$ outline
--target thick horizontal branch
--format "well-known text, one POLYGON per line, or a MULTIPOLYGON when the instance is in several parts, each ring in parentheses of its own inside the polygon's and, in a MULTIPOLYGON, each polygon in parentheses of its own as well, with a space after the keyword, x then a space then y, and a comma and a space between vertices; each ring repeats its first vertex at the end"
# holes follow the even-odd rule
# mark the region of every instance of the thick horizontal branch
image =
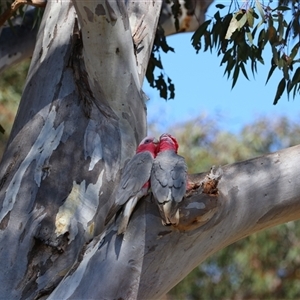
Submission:
MULTIPOLYGON (((188 231, 170 226, 163 226, 156 206, 149 197, 141 203, 132 218, 124 237, 116 235, 118 221, 110 226, 99 238, 91 242, 82 260, 68 276, 61 283, 55 291, 51 299, 55 299, 59 295, 78 299, 84 296, 84 291, 90 286, 94 286, 94 291, 90 294, 90 298, 96 298, 100 295, 104 298, 124 298, 128 295, 138 298, 156 299, 162 296, 199 264, 215 252, 240 239, 263 229, 300 218, 300 169, 296 167, 300 157, 300 145, 279 152, 239 163, 222 167, 223 173, 217 187, 217 194, 214 196, 203 193, 202 185, 204 174, 200 174, 192 176, 194 182, 199 184, 199 188, 195 189, 192 196, 182 203, 181 211, 191 209, 190 221, 195 220, 195 211, 198 211, 198 220, 203 220, 188 231), (90 276, 99 270, 106 276, 90 276), (122 278, 122 282, 114 280, 116 276, 122 278)), ((188 219, 188 214, 184 214, 186 223, 188 219)))

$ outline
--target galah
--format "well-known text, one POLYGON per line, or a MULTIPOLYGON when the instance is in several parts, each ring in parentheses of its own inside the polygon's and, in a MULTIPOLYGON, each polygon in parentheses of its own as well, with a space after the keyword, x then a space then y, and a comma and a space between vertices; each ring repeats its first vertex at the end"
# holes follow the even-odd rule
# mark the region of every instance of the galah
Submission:
POLYGON ((163 224, 167 225, 171 224, 176 226, 179 222, 179 214, 178 205, 182 200, 186 192, 187 186, 187 166, 183 157, 177 154, 178 148, 179 146, 177 140, 169 134, 161 135, 159 144, 157 148, 157 155, 153 165, 151 177, 151 189, 159 209, 163 224))
POLYGON ((122 206, 124 206, 122 213, 121 220, 118 226, 118 234, 124 233, 127 227, 131 215, 139 199, 146 195, 150 187, 150 181, 151 171, 156 153, 156 149, 158 142, 154 137, 146 137, 141 142, 137 148, 136 153, 126 165, 122 173, 119 185, 116 192, 115 201, 108 214, 106 219, 105 224, 115 215, 122 206))

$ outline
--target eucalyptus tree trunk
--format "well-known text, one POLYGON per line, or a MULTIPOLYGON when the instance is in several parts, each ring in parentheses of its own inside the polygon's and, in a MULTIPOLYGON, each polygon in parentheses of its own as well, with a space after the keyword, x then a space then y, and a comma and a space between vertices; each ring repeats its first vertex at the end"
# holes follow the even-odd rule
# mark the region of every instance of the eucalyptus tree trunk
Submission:
POLYGON ((49 0, 44 14, 24 91, 8 144, 1 163, 0 197, 1 201, 0 224, 1 231, 0 242, 1 277, 0 296, 7 299, 37 298, 50 293, 78 259, 87 242, 103 231, 104 222, 122 168, 127 159, 131 157, 138 143, 146 134, 146 113, 143 93, 141 88, 156 29, 161 3, 148 2, 126 6, 122 1, 75 2, 76 10, 71 2, 63 1, 53 2, 49 0), (144 36, 136 47, 132 36, 139 29, 144 36))
POLYGON ((190 175, 191 188, 180 208, 180 224, 176 227, 162 225, 158 210, 149 195, 139 203, 124 235, 117 235, 118 217, 104 227, 104 220, 112 204, 121 169, 134 152, 137 144, 146 134, 146 115, 143 92, 141 88, 152 46, 162 2, 83 1, 47 3, 24 92, 7 148, 0 167, 0 197, 1 201, 0 222, 0 296, 4 299, 157 299, 163 295, 201 262, 218 250, 254 232, 300 217, 300 171, 296 163, 300 158, 300 146, 256 159, 211 170, 208 174, 190 175))

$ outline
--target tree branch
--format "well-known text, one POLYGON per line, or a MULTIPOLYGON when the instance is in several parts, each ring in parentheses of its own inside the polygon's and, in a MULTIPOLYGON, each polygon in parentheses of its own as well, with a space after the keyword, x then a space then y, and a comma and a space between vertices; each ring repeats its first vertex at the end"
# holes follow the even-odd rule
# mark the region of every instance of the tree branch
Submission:
POLYGON ((172 11, 173 1, 169 2, 163 1, 163 5, 159 22, 162 27, 163 27, 165 35, 166 36, 182 32, 194 32, 205 20, 205 14, 208 8, 214 0, 193 0, 189 1, 179 0, 180 7, 179 11, 179 15, 177 16, 178 24, 178 31, 176 28, 175 23, 176 19, 175 19, 172 11), (188 7, 185 5, 188 3, 188 7))
POLYGON ((11 6, 6 9, 3 14, 0 15, 0 27, 4 25, 4 24, 17 10, 20 6, 24 5, 28 5, 36 7, 45 7, 47 2, 46 0, 15 0, 11 5, 11 6))
POLYGON ((84 45, 83 54, 84 61, 90 87, 96 99, 100 99, 112 109, 118 118, 119 127, 121 131, 121 144, 124 145, 121 160, 121 166, 131 156, 138 143, 146 134, 146 116, 144 95, 142 91, 142 78, 145 73, 137 69, 145 70, 146 66, 140 64, 147 64, 149 53, 151 51, 154 37, 150 34, 155 31, 155 26, 158 20, 161 1, 150 2, 149 0, 142 4, 134 2, 128 4, 134 12, 138 12, 136 16, 133 12, 131 18, 135 17, 138 21, 139 15, 144 15, 143 23, 146 28, 144 33, 150 36, 143 40, 144 51, 140 52, 137 59, 137 49, 135 49, 132 35, 132 31, 126 6, 124 1, 104 1, 74 1, 74 5, 78 16, 84 45), (139 114, 133 114, 133 111, 139 111, 139 114), (109 77, 107 73, 108 69, 110 73, 109 77), (138 132, 136 129, 138 124, 139 128, 138 132))
POLYGON ((155 35, 157 28, 158 18, 153 18, 154 15, 159 16, 159 12, 161 8, 163 1, 156 1, 152 3, 147 1, 141 1, 137 7, 134 1, 129 2, 128 12, 134 45, 134 49, 137 63, 137 70, 139 78, 140 83, 142 86, 152 49, 155 35))
POLYGON ((106 232, 90 243, 81 261, 65 278, 53 293, 49 299, 57 299, 58 295, 68 298, 79 299, 83 297, 86 289, 92 286, 94 290, 88 295, 92 298, 100 297, 109 299, 130 298, 158 299, 168 291, 191 271, 208 257, 219 250, 238 240, 263 229, 300 218, 300 169, 294 167, 296 162, 300 160, 300 145, 279 152, 250 160, 223 167, 223 173, 218 185, 218 195, 211 195, 205 194, 200 186, 203 181, 205 174, 199 174, 191 177, 199 186, 182 204, 180 211, 181 221, 185 226, 176 228, 163 226, 156 207, 149 197, 141 203, 134 214, 124 237, 116 235, 118 219, 107 228, 106 232), (115 276, 122 278, 122 280, 116 280, 115 276), (99 276, 90 276, 90 274, 99 274, 99 276), (100 275, 96 270, 102 270, 100 275))
MULTIPOLYGON (((153 6, 146 2, 139 2, 139 9, 135 9, 135 2, 129 2, 128 7, 128 14, 133 37, 139 29, 143 28, 142 39, 135 50, 138 63, 138 76, 140 81, 143 82, 144 76, 147 66, 144 61, 148 61, 148 57, 151 53, 152 47, 152 42, 150 38, 153 35, 151 30, 155 30, 157 19, 152 17, 156 12, 159 1, 153 6), (143 22, 139 22, 142 18, 143 22)), ((196 0, 190 1, 190 7, 185 7, 185 1, 180 1, 181 7, 181 13, 178 18, 179 24, 179 29, 177 33, 175 26, 175 20, 172 13, 172 4, 162 1, 163 4, 159 21, 164 30, 166 36, 182 32, 194 32, 205 19, 205 14, 209 5, 214 1, 210 0, 196 0)), ((11 34, 9 38, 5 34, 5 40, 1 43, 0 54, 0 71, 2 71, 11 65, 31 56, 34 48, 35 38, 36 31, 28 33, 26 28, 18 37, 11 34)), ((13 9, 25 3, 30 5, 37 4, 36 6, 43 7, 43 3, 47 4, 45 0, 34 1, 22 0, 18 0, 13 3, 13 9)), ((2 16, 2 22, 8 19, 12 12, 12 8, 8 8, 2 16)), ((10 32, 8 28, 4 28, 3 31, 10 32)), ((20 30, 23 30, 23 23, 20 30)))
POLYGON ((14 19, 13 25, 13 29, 10 27, 6 27, 2 28, 0 36, 0 73, 2 72, 11 66, 20 62, 27 58, 29 58, 32 56, 36 40, 36 36, 38 31, 38 26, 34 26, 34 10, 33 9, 26 11, 24 17, 18 16, 14 19))

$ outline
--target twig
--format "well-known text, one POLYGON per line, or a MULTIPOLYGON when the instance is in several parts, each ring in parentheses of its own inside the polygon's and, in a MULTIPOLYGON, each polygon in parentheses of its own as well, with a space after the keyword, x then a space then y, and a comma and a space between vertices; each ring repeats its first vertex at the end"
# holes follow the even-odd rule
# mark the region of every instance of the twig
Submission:
POLYGON ((0 27, 4 25, 4 24, 17 10, 20 6, 24 5, 28 5, 38 7, 45 7, 47 2, 46 0, 15 0, 4 12, 1 16, 0 14, 0 27))

